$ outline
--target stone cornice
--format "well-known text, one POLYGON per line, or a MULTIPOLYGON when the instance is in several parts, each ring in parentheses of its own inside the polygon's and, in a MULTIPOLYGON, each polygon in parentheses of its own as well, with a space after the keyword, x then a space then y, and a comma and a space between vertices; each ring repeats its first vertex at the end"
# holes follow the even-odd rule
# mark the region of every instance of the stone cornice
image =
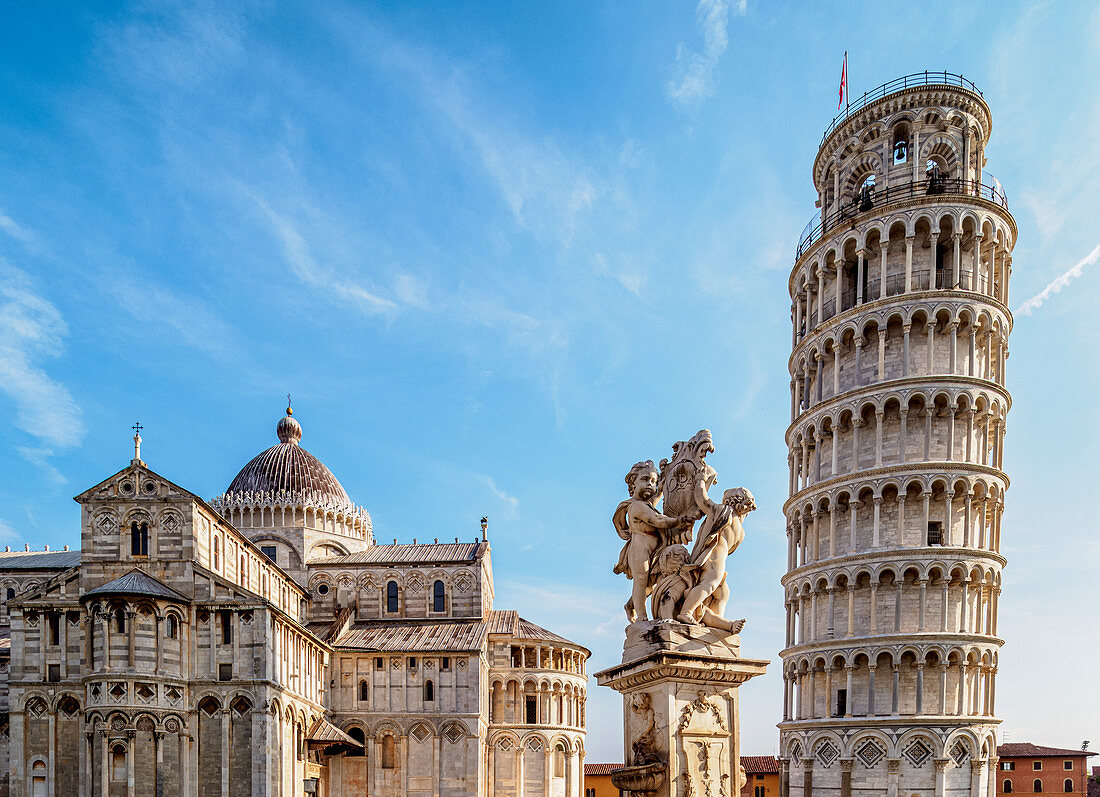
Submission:
POLYGON ((1006 337, 1012 333, 1014 319, 1010 309, 998 300, 978 292, 946 290, 921 290, 897 294, 856 305, 821 322, 799 340, 793 349, 788 361, 788 372, 792 374, 792 367, 797 360, 813 343, 817 343, 828 334, 862 315, 871 315, 881 310, 887 310, 903 307, 909 308, 917 304, 941 304, 946 301, 962 306, 976 301, 990 306, 1002 314, 1007 326, 1006 337))
POLYGON ((837 239, 855 231, 861 223, 879 221, 885 214, 912 209, 925 209, 931 207, 942 207, 962 203, 974 205, 983 209, 996 212, 1002 215, 1012 229, 1014 244, 1018 234, 1018 229, 1012 213, 1005 207, 991 200, 968 194, 959 193, 926 195, 878 204, 870 210, 855 214, 843 223, 838 223, 802 252, 793 265, 788 285, 788 294, 793 292, 794 282, 803 264, 820 250, 831 244, 837 239))
POLYGON ((911 715, 886 715, 820 718, 800 720, 788 720, 777 723, 777 727, 784 733, 830 728, 834 729, 841 728, 857 730, 867 727, 944 727, 953 729, 959 727, 993 726, 1001 724, 1001 720, 987 715, 951 715, 913 714, 911 715))
POLYGON ((789 571, 781 578, 781 585, 785 587, 791 582, 808 575, 813 575, 862 563, 883 562, 895 564, 901 562, 908 564, 916 560, 922 560, 933 563, 948 560, 992 560, 1002 568, 1007 564, 1007 560, 1003 555, 985 550, 955 546, 933 546, 918 548, 892 548, 875 551, 835 556, 827 559, 821 559, 789 571))
POLYGON ((874 398, 885 398, 887 393, 916 388, 926 388, 933 391, 941 387, 974 388, 995 392, 1004 399, 1006 412, 1011 411, 1012 401, 1009 391, 999 383, 977 377, 951 374, 914 376, 868 384, 853 388, 818 402, 812 408, 801 413, 788 427, 785 434, 785 440, 789 448, 791 444, 790 436, 801 427, 826 414, 837 406, 849 401, 863 397, 874 398))
POLYGON ((938 461, 921 461, 891 466, 854 471, 847 474, 816 483, 797 492, 784 503, 783 510, 785 515, 800 502, 815 494, 828 492, 834 487, 850 483, 866 482, 893 475, 911 473, 915 477, 952 472, 962 475, 973 474, 987 475, 1001 480, 1007 490, 1010 485, 1010 480, 1004 472, 998 469, 973 463, 938 461))
POLYGON ((730 659, 672 652, 659 652, 638 660, 609 668, 594 674, 600 686, 608 686, 618 691, 632 690, 637 687, 669 681, 688 681, 700 683, 735 686, 766 672, 768 660, 730 659))
POLYGON ((835 654, 843 652, 855 652, 868 648, 880 650, 884 648, 893 648, 898 650, 908 647, 935 646, 944 647, 975 645, 997 648, 1003 647, 1004 640, 996 636, 978 634, 924 631, 926 632, 903 632, 853 637, 835 638, 787 647, 779 651, 780 657, 785 660, 814 653, 835 654))

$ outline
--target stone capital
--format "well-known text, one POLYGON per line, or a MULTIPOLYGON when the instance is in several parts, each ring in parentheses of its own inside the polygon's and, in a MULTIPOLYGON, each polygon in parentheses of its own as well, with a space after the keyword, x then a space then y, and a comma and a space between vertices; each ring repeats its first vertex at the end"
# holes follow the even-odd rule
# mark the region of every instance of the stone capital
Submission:
POLYGON ((840 768, 842 773, 851 773, 853 769, 854 762, 854 758, 839 758, 840 768))

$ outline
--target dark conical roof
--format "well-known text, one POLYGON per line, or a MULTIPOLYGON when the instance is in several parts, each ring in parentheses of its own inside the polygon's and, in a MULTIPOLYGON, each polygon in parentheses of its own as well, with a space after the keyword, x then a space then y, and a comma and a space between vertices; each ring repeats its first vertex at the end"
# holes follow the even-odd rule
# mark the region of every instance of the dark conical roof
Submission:
POLYGON ((350 507, 352 503, 346 491, 329 469, 314 456, 299 445, 302 434, 301 427, 288 408, 286 416, 279 421, 277 432, 280 442, 256 456, 245 465, 233 480, 226 492, 226 497, 242 493, 284 493, 320 496, 336 504, 350 507))

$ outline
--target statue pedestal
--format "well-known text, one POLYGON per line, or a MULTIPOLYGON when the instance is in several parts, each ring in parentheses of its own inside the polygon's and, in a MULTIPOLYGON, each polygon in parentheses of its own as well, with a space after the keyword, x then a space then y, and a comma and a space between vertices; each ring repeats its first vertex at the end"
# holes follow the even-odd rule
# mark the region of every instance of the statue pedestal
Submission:
POLYGON ((612 688, 624 695, 625 768, 612 773, 612 784, 638 797, 738 797, 741 788, 738 687, 742 683, 765 672, 768 661, 740 658, 736 636, 671 621, 642 621, 628 627, 623 664, 596 673, 598 684, 612 688), (662 761, 643 760, 638 750, 654 755, 662 761))

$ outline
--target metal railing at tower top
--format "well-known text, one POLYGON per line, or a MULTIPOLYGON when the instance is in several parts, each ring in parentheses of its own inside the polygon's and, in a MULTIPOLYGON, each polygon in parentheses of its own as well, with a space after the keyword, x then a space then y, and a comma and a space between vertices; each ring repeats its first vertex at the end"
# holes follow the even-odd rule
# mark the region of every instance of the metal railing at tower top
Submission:
POLYGON ((854 102, 846 106, 845 110, 834 118, 823 135, 821 143, 823 144, 830 134, 848 118, 874 102, 892 93, 910 88, 933 85, 943 85, 960 87, 974 92, 984 97, 975 84, 961 75, 948 72, 925 72, 908 75, 895 79, 865 93, 854 102))
POLYGON ((934 177, 879 189, 873 188, 860 192, 854 198, 823 218, 818 216, 808 222, 800 237, 796 253, 796 262, 808 248, 839 223, 898 201, 920 197, 947 195, 958 195, 978 197, 992 202, 1008 210, 1007 199, 998 181, 987 173, 990 182, 952 178, 934 177))

